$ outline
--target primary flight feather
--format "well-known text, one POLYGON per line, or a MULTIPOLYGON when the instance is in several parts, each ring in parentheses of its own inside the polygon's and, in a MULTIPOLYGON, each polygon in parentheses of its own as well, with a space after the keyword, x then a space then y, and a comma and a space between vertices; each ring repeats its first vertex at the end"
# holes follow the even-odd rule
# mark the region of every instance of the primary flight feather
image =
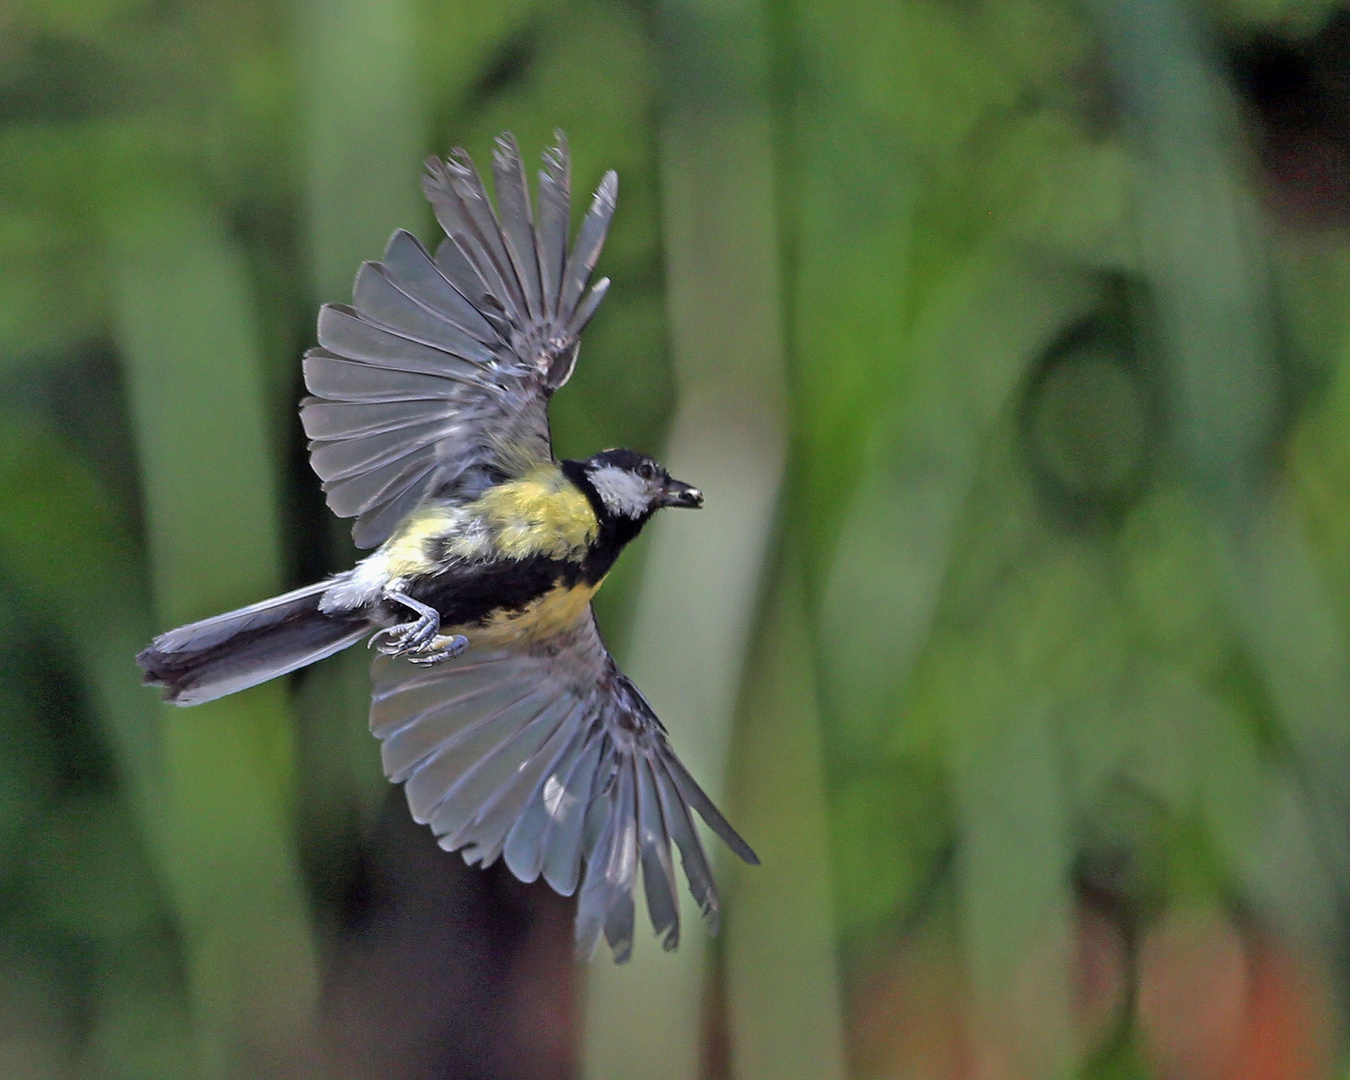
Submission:
POLYGON ((678 943, 679 919, 671 845, 678 851, 691 892, 712 926, 719 912, 716 886, 694 822, 695 812, 748 863, 758 860, 676 758, 662 726, 636 687, 620 672, 599 637, 589 601, 619 554, 658 508, 701 506, 701 494, 637 451, 608 449, 583 461, 554 460, 547 418, 548 398, 571 377, 581 333, 605 294, 609 280, 590 283, 615 207, 617 177, 605 174, 569 252, 570 176, 566 142, 545 153, 534 213, 520 153, 510 134, 501 136, 493 156, 496 210, 466 153, 429 161, 422 187, 446 236, 432 256, 409 232, 395 232, 382 260, 361 266, 350 305, 325 305, 318 319, 318 345, 303 358, 308 397, 300 405, 312 463, 336 515, 353 518, 357 546, 377 549, 351 570, 299 590, 162 634, 137 658, 147 679, 180 706, 209 701, 298 669, 366 639, 375 649, 371 722, 389 779, 403 783, 413 818, 432 827, 442 846, 484 866, 502 857, 515 875, 578 896, 576 932, 579 951, 589 957, 603 936, 620 962, 631 954, 639 866, 652 925, 668 950, 678 943))

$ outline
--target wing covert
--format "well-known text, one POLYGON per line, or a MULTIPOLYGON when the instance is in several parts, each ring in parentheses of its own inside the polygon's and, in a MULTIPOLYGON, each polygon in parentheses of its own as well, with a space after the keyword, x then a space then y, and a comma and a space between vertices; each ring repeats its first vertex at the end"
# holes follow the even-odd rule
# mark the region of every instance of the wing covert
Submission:
POLYGON ((384 769, 391 780, 403 783, 414 819, 431 826, 445 850, 462 850, 466 862, 489 865, 502 856, 514 875, 525 882, 542 877, 564 896, 579 892, 576 931, 578 953, 590 957, 603 935, 620 963, 631 954, 639 865, 652 926, 667 950, 677 947, 680 927, 671 845, 679 852, 691 893, 714 929, 720 909, 716 885, 690 810, 695 811, 743 860, 758 860, 675 757, 665 732, 645 700, 609 657, 589 612, 569 630, 527 648, 470 649, 464 656, 429 669, 382 656, 374 660, 371 727, 381 740, 384 769))
POLYGON ((356 518, 352 534, 359 547, 373 547, 386 540, 400 519, 423 499, 481 478, 516 475, 532 464, 551 459, 546 399, 572 374, 580 334, 607 290, 607 278, 587 289, 615 207, 617 180, 612 171, 604 176, 569 256, 570 168, 565 138, 558 132, 559 147, 546 152, 539 178, 539 220, 537 228, 519 149, 509 133, 498 138, 493 163, 498 208, 495 212, 470 158, 461 150, 428 161, 422 187, 446 235, 434 257, 406 230, 393 234, 382 261, 364 263, 357 275, 351 305, 325 304, 318 319, 318 346, 304 356, 304 377, 311 395, 301 403, 301 419, 310 443, 311 461, 336 515, 356 518))

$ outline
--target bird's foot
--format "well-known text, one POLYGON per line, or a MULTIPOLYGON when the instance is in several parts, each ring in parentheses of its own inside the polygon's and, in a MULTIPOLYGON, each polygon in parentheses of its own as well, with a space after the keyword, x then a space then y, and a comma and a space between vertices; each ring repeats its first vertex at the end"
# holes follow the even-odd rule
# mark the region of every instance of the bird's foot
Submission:
POLYGON ((390 592, 385 595, 386 600, 400 604, 416 613, 416 619, 378 630, 369 640, 367 645, 386 655, 397 656, 413 654, 425 654, 434 649, 443 649, 444 645, 436 643, 443 637, 439 634, 440 616, 436 610, 402 593, 390 592))
POLYGON ((396 656, 424 650, 427 644, 438 636, 438 620, 429 620, 425 617, 420 617, 412 621, 379 630, 369 639, 368 646, 386 655, 396 656))
POLYGON ((438 635, 433 638, 419 651, 406 653, 406 657, 411 663, 421 666, 430 666, 462 655, 468 648, 470 643, 468 638, 462 634, 438 635))

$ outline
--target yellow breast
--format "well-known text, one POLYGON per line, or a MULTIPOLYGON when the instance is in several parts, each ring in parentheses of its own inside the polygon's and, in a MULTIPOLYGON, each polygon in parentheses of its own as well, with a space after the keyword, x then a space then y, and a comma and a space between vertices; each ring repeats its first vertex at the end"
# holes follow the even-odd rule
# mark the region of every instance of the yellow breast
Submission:
POLYGON ((581 561, 598 534, 599 524, 589 499, 566 478, 556 464, 539 465, 520 478, 490 488, 465 509, 484 521, 493 534, 493 547, 498 554, 517 559, 536 555, 581 561))
POLYGON ((520 610, 496 612, 484 625, 460 628, 476 646, 495 648, 522 641, 536 641, 548 638, 575 624, 582 615, 601 583, 581 584, 570 586, 559 584, 520 610))
POLYGON ((397 531, 382 547, 376 557, 383 557, 385 571, 390 578, 398 578, 426 572, 429 568, 426 544, 434 538, 452 535, 462 528, 463 511, 455 507, 441 504, 432 504, 421 509, 402 523, 397 531))
POLYGON ((438 501, 418 508, 367 563, 377 564, 380 575, 390 579, 407 578, 434 571, 437 563, 447 557, 470 563, 504 558, 522 560, 535 556, 581 563, 599 534, 599 523, 586 495, 569 482, 555 464, 538 465, 520 478, 494 486, 466 505, 438 501))

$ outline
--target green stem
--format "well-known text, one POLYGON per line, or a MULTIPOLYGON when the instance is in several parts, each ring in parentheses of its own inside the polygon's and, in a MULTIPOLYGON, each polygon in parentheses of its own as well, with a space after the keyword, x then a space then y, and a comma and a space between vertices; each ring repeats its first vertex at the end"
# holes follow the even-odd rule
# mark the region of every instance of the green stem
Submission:
POLYGON ((761 867, 736 866, 730 881, 734 904, 727 913, 725 968, 732 1071, 737 1080, 843 1080, 848 1074, 831 893, 833 884, 820 717, 809 657, 812 646, 796 558, 781 558, 781 581, 762 616, 741 723, 736 733, 735 786, 730 807, 739 828, 754 840, 761 867))
MULTIPOLYGON (((672 353, 680 402, 665 460, 672 473, 696 483, 708 494, 708 507, 696 515, 670 515, 655 522, 624 665, 669 729, 676 750, 714 800, 720 797, 751 621, 770 544, 785 451, 785 413, 773 169, 762 12, 754 2, 671 3, 662 8, 672 69, 669 105, 661 136, 663 204, 672 353)), ((695 1080, 699 1072, 707 941, 687 897, 682 916, 689 928, 673 956, 639 945, 632 962, 621 969, 601 962, 589 969, 584 1072, 592 1080, 695 1080)))
MULTIPOLYGON (((265 381, 246 269, 218 214, 189 197, 171 195, 116 217, 113 241, 119 348, 125 365, 141 470, 157 621, 164 628, 264 597, 282 586, 275 465, 263 406, 265 381)), ((291 720, 284 685, 273 684, 189 711, 164 708, 162 750, 166 811, 158 840, 183 935, 194 1016, 206 1076, 227 1077, 258 1070, 297 1074, 313 1059, 318 980, 304 888, 289 818, 292 777, 291 720)))

